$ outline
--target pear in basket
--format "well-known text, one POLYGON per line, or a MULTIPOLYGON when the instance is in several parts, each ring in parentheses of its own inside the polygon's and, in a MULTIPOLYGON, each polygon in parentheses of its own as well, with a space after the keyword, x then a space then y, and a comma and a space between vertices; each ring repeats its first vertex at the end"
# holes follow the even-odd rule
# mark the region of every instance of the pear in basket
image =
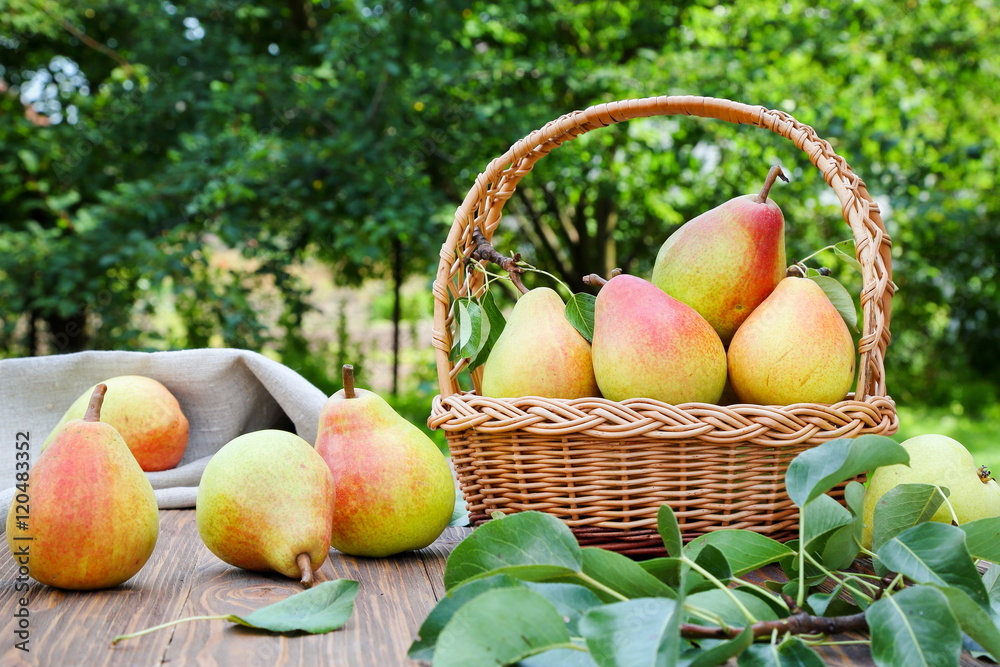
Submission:
POLYGON ((730 200, 690 220, 668 237, 657 255, 651 281, 669 294, 694 308, 715 328, 724 344, 728 345, 739 326, 770 293, 784 276, 786 265, 783 215, 778 205, 768 198, 768 192, 777 176, 787 180, 779 167, 775 166, 770 171, 762 191, 756 195, 743 195, 730 200))
POLYGON ((796 403, 834 403, 844 399, 854 383, 856 354, 851 334, 842 317, 818 284, 809 278, 790 276, 783 279, 768 298, 756 308, 736 333, 728 349, 729 377, 733 390, 742 403, 786 405, 796 403))
POLYGON ((275 572, 299 579, 305 588, 311 586, 314 573, 326 560, 330 544, 330 524, 335 500, 330 472, 323 460, 309 443, 294 433, 275 429, 266 429, 242 434, 230 441, 214 454, 204 470, 197 492, 196 519, 200 537, 208 549, 226 563, 252 571, 275 572))
POLYGON ((331 545, 341 552, 356 556, 381 557, 429 546, 449 524, 455 505, 455 482, 447 459, 425 433, 395 412, 389 404, 374 392, 354 387, 353 366, 347 365, 343 368, 344 388, 329 398, 321 409, 316 448, 332 472, 336 498, 332 521, 331 545))
POLYGON ((691 307, 672 297, 648 281, 626 274, 614 276, 601 287, 596 300, 593 342, 593 364, 598 385, 604 397, 614 401, 643 397, 673 404, 693 402, 716 403, 721 397, 726 381, 726 353, 720 338, 712 326, 691 307))
POLYGON ((101 419, 101 407, 107 386, 99 384, 95 388, 83 418, 70 420, 61 427, 33 467, 30 476, 30 508, 28 482, 20 482, 7 518, 6 533, 10 551, 36 581, 62 589, 89 590, 118 586, 139 572, 153 552, 159 533, 159 514, 153 488, 117 431, 101 419))
POLYGON ((518 299, 501 334, 497 339, 484 366, 480 395, 497 398, 528 396, 572 399, 599 395, 592 364, 591 345, 571 324, 565 314, 565 304, 553 289, 542 287, 530 290, 518 299))

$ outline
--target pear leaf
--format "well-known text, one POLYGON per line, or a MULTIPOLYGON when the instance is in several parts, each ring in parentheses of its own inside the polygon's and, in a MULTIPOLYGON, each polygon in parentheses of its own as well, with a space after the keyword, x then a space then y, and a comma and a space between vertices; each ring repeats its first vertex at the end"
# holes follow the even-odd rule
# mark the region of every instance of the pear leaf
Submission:
POLYGON ((850 330, 857 332, 857 312, 853 298, 844 286, 838 281, 832 277, 819 275, 820 276, 810 276, 821 288, 834 307, 842 317, 850 330))
POLYGON ((720 530, 707 533, 691 541, 685 548, 684 554, 694 559, 706 545, 712 545, 727 555, 734 576, 740 576, 791 555, 795 552, 784 544, 759 533, 746 530, 720 530))
POLYGON ((291 632, 300 631, 314 634, 329 632, 343 626, 349 619, 353 611, 353 602, 358 590, 358 581, 339 579, 324 582, 272 604, 254 611, 244 617, 232 616, 235 621, 245 626, 277 632, 291 632))
POLYGON ((417 638, 412 642, 407 654, 410 659, 430 661, 433 657, 435 645, 441 632, 448 622, 463 605, 486 591, 498 588, 520 586, 520 581, 503 573, 494 576, 471 580, 451 590, 439 600, 421 624, 417 638))
POLYGON ((454 302, 453 307, 453 321, 454 331, 451 348, 449 354, 449 361, 456 362, 462 358, 463 339, 467 342, 472 334, 472 324, 468 314, 468 297, 461 297, 454 302))
POLYGON ((802 509, 801 531, 800 535, 802 543, 810 548, 819 539, 825 535, 841 527, 852 523, 853 515, 843 506, 830 496, 823 494, 806 503, 802 509))
POLYGON ((566 317, 572 325, 588 342, 592 342, 594 329, 594 314, 596 299, 594 295, 587 293, 577 293, 572 295, 566 304, 565 311, 566 317))
POLYGON ((765 643, 752 644, 739 658, 739 667, 823 667, 825 663, 812 648, 796 637, 788 637, 779 644, 775 643, 763 644, 765 643))
MULTIPOLYGON (((611 551, 594 547, 586 547, 582 549, 583 561, 583 573, 603 586, 611 589, 628 598, 653 597, 676 598, 676 593, 670 586, 654 575, 648 572, 637 562, 624 555, 611 551)), ((595 591, 600 595, 602 591, 595 591)))
POLYGON ((932 667, 938 665, 958 665, 962 644, 961 630, 944 594, 935 588, 928 586, 911 586, 891 595, 884 596, 870 606, 865 613, 872 634, 871 651, 876 664, 897 667, 932 667))
POLYGON ((954 587, 962 591, 985 610, 990 610, 989 595, 966 546, 966 535, 959 527, 937 522, 925 522, 906 530, 885 543, 876 553, 883 564, 892 571, 902 574, 918 583, 954 587))
POLYGON ((985 610, 969 597, 967 593, 955 587, 938 587, 948 600, 953 612, 963 631, 994 659, 1000 656, 1000 632, 989 611, 985 610))
POLYGON ((583 558, 576 538, 566 524, 554 516, 536 511, 525 511, 494 519, 480 526, 454 548, 446 563, 444 577, 445 588, 450 590, 459 584, 472 579, 503 573, 525 580, 540 581, 563 575, 578 573, 582 570, 583 558))
POLYGON ((907 529, 931 519, 949 493, 947 489, 928 484, 906 483, 896 485, 884 494, 875 505, 872 523, 872 548, 876 551, 890 539, 907 529))
POLYGON ((433 664, 438 667, 477 665, 510 665, 545 651, 569 646, 571 638, 565 622, 557 609, 539 593, 523 588, 500 588, 484 592, 467 602, 457 610, 441 631, 435 646, 433 664))
POLYGON ((964 523, 960 527, 966 534, 966 544, 973 558, 985 560, 995 563, 1000 563, 1000 523, 1000 517, 990 517, 964 523))
POLYGON ((506 324, 505 318, 496 304, 492 292, 486 291, 482 296, 479 303, 484 315, 483 326, 486 332, 478 350, 470 362, 468 370, 472 370, 485 363, 497 340, 504 329, 506 324))
POLYGON ((680 557, 683 549, 683 542, 682 537, 677 520, 672 508, 667 504, 662 504, 659 508, 657 514, 657 529, 663 540, 668 555, 676 557, 680 557))
POLYGON ((679 629, 684 610, 683 605, 672 599, 660 598, 639 598, 606 605, 590 610, 580 621, 579 629, 595 662, 602 667, 659 664, 678 665, 682 642, 679 629))
POLYGON ((857 259, 856 247, 854 239, 848 239, 838 243, 833 246, 833 250, 836 256, 854 269, 859 273, 863 272, 862 264, 857 259))
POLYGON ((909 464, 909 455, 903 447, 887 436, 868 434, 853 438, 841 438, 829 441, 799 454, 790 463, 786 473, 786 486, 790 499, 800 507, 815 498, 830 491, 834 486, 879 466, 900 463, 909 464))
POLYGON ((358 590, 358 581, 339 579, 323 582, 270 605, 258 609, 243 617, 232 614, 183 618, 129 634, 116 636, 112 640, 112 644, 185 622, 197 620, 227 620, 233 623, 277 633, 300 632, 319 634, 339 629, 349 620, 353 612, 353 603, 358 590))

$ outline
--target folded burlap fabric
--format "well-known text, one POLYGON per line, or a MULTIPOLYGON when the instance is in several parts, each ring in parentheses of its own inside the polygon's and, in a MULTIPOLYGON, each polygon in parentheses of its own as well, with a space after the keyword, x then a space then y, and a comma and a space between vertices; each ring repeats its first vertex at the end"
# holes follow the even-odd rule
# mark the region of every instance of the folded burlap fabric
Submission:
POLYGON ((91 351, 72 354, 0 360, 0 532, 5 531, 4 522, 14 493, 18 444, 27 441, 32 464, 38 459, 44 441, 72 402, 90 386, 114 376, 132 374, 149 376, 161 382, 175 395, 189 421, 189 443, 183 459, 175 469, 148 473, 160 508, 193 508, 200 476, 211 455, 240 433, 275 427, 295 432, 312 445, 316 437, 320 409, 327 398, 323 392, 290 368, 252 351, 229 349, 196 349, 152 353, 113 351, 91 351))

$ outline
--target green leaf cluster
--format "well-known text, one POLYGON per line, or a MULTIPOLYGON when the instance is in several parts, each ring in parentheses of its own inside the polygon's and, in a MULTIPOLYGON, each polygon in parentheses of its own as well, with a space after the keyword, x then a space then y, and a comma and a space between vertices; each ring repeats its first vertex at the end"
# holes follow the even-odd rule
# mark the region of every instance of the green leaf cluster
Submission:
POLYGON ((740 665, 824 664, 815 647, 832 640, 823 636, 826 623, 860 623, 868 628, 872 656, 876 664, 895 666, 957 664, 964 646, 981 655, 1000 656, 1000 567, 991 564, 984 576, 976 566, 977 560, 1000 561, 1000 518, 981 520, 962 526, 928 522, 942 496, 936 486, 906 485, 880 505, 875 524, 879 543, 870 555, 884 573, 872 574, 853 566, 859 555, 864 487, 853 478, 881 466, 908 462, 906 451, 889 438, 873 435, 829 441, 797 456, 788 467, 785 486, 800 511, 799 537, 784 544, 753 531, 726 529, 708 533, 686 543, 670 505, 661 506, 656 522, 667 556, 638 562, 602 548, 582 547, 562 520, 542 512, 499 514, 456 546, 447 563, 443 579, 447 592, 424 621, 408 655, 437 665, 480 664, 513 665, 719 665, 734 657, 740 665), (787 580, 757 585, 741 577, 771 563, 780 568, 787 580), (844 487, 844 506, 827 494, 838 487, 844 487))

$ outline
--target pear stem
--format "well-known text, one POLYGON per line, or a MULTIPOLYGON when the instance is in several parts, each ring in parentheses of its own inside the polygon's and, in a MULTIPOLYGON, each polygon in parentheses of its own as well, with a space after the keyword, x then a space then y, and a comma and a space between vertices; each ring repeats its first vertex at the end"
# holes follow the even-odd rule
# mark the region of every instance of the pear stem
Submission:
MULTIPOLYGON (((588 274, 582 278, 584 284, 601 287, 610 281, 597 274, 588 274)), ((621 268, 613 268, 610 273, 611 278, 616 277, 624 272, 621 268)))
POLYGON ((139 637, 148 633, 176 625, 180 623, 201 620, 231 620, 234 618, 230 615, 204 615, 184 618, 168 622, 141 630, 133 633, 115 636, 112 640, 112 645, 116 645, 118 642, 139 637))
POLYGON ((310 557, 308 553, 302 553, 297 556, 296 561, 301 573, 301 582, 304 588, 310 588, 312 585, 314 580, 310 557))
POLYGON ((102 383, 97 385, 94 389, 84 417, 82 419, 89 422, 100 422, 101 409, 107 389, 106 385, 102 383))
POLYGON ((789 182, 789 180, 779 165, 772 166, 767 175, 763 188, 754 201, 761 204, 766 203, 770 189, 779 177, 785 182, 789 182))
POLYGON ((355 391, 354 382, 354 366, 346 363, 342 368, 343 386, 345 397, 349 399, 357 398, 355 391))
POLYGON ((500 254, 486 238, 478 226, 472 229, 472 238, 475 245, 470 255, 470 259, 490 261, 508 273, 509 278, 522 295, 529 290, 524 286, 521 276, 523 269, 517 265, 521 258, 519 253, 515 253, 512 257, 507 257, 500 254))

